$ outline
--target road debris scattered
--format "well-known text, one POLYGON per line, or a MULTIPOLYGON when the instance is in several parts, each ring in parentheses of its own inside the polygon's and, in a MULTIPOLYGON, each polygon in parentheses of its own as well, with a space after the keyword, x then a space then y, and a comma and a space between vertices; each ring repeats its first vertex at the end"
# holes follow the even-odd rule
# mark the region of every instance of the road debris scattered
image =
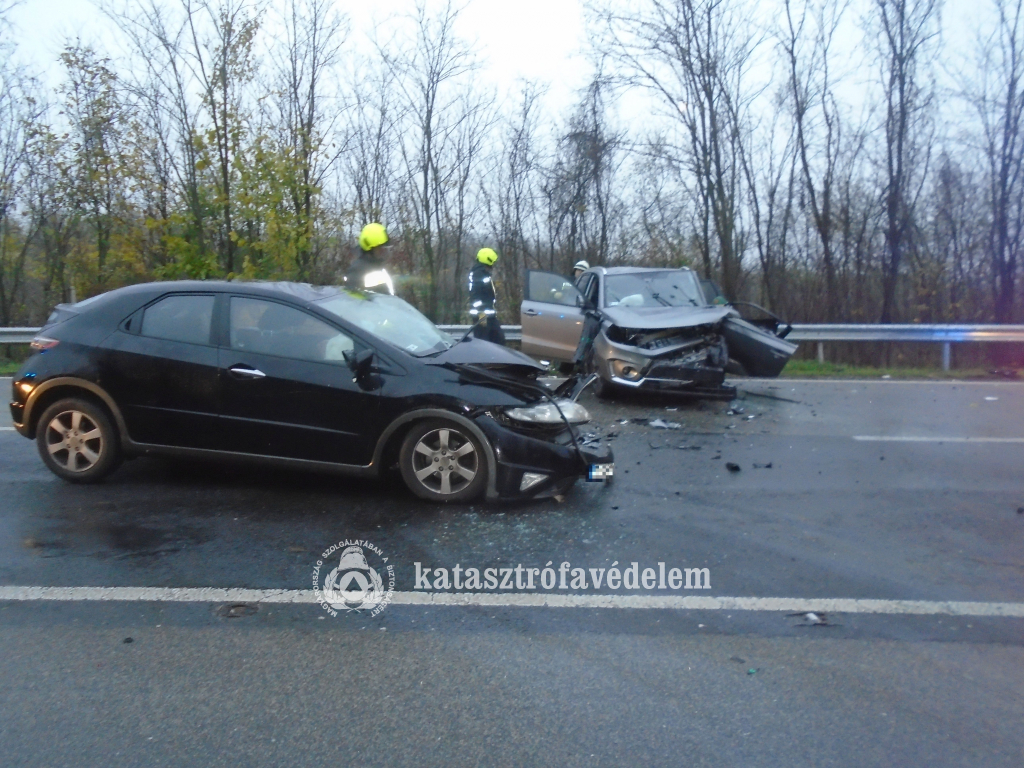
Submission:
POLYGON ((736 473, 741 471, 741 467, 737 464, 733 462, 727 462, 726 465, 727 470, 731 472, 736 473))
POLYGON ((990 401, 990 402, 994 401, 998 401, 999 398, 995 396, 986 396, 985 399, 986 401, 990 401))
POLYGON ((230 619, 251 616, 258 612, 258 606, 251 603, 237 603, 222 606, 216 611, 220 617, 230 619))
POLYGON ((828 621, 827 615, 823 612, 800 612, 796 613, 787 614, 788 616, 802 618, 804 622, 797 626, 836 626, 828 621))
POLYGON ((129 644, 133 643, 133 638, 131 637, 127 637, 123 639, 122 643, 125 644, 129 644))
POLYGON ((747 396, 758 397, 792 403, 798 404, 802 404, 802 401, 777 395, 768 393, 748 391, 744 390, 742 394, 747 396))
POLYGON ((755 469, 771 469, 773 466, 772 462, 768 462, 763 464, 756 463, 752 464, 755 469))
POLYGON ((676 422, 667 422, 660 419, 655 419, 649 422, 649 426, 656 429, 667 429, 671 430, 680 429, 682 425, 676 422))

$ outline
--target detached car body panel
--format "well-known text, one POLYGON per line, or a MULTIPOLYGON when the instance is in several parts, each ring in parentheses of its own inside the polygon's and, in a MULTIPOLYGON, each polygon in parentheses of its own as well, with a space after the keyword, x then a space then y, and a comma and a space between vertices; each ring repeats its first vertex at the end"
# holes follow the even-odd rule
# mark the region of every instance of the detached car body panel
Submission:
MULTIPOLYGON (((40 454, 56 453, 68 474, 88 472, 87 459, 76 458, 60 439, 71 421, 39 424, 44 411, 62 398, 88 401, 110 416, 120 451, 129 456, 154 453, 248 461, 371 476, 402 461, 403 440, 425 423, 436 427, 411 449, 410 472, 430 478, 428 458, 447 468, 453 482, 485 471, 488 498, 528 498, 562 493, 593 466, 612 463, 611 451, 601 445, 578 446, 576 427, 544 410, 555 394, 534 379, 545 369, 528 356, 472 337, 458 342, 440 331, 409 304, 393 296, 285 283, 176 282, 146 284, 120 289, 69 307, 59 306, 40 333, 43 346, 14 376, 11 413, 17 430, 29 439, 53 431, 40 454), (467 454, 475 455, 472 469, 457 463, 467 454), (545 422, 534 424, 539 407, 545 422)), ((583 423, 585 411, 574 403, 576 423, 583 423)))
POLYGON ((701 395, 730 397, 735 391, 724 383, 726 371, 754 376, 777 377, 798 346, 784 339, 790 327, 773 316, 756 322, 743 318, 734 306, 708 303, 706 289, 690 269, 594 268, 585 272, 574 285, 555 273, 528 271, 522 308, 523 352, 562 363, 574 360, 588 308, 600 314, 600 323, 587 364, 599 377, 602 387, 678 391, 701 395))

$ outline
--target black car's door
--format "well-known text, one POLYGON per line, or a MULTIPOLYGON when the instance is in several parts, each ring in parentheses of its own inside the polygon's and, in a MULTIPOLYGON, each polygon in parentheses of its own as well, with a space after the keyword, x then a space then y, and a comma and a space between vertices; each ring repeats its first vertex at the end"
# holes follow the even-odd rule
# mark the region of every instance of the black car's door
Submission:
POLYGON ((211 328, 215 302, 214 294, 170 294, 156 300, 124 321, 116 332, 103 342, 101 381, 120 408, 130 436, 135 442, 198 448, 215 448, 219 433, 218 349, 211 341, 211 328))
POLYGON ((226 449, 238 452, 355 465, 369 465, 380 429, 379 420, 380 377, 356 381, 343 356, 346 351, 359 351, 366 346, 330 324, 297 307, 269 299, 231 296, 222 317, 227 326, 219 356, 221 379, 221 413, 224 423, 226 449))

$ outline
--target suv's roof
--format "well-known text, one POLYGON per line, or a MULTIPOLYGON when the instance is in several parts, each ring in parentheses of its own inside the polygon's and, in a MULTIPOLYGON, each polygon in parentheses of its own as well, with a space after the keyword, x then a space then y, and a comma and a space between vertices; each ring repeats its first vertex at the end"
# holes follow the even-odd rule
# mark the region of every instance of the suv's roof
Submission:
POLYGON ((598 270, 607 275, 663 272, 668 271, 684 271, 691 272, 692 270, 687 267, 670 267, 658 268, 621 266, 619 267, 597 267, 593 270, 598 270))

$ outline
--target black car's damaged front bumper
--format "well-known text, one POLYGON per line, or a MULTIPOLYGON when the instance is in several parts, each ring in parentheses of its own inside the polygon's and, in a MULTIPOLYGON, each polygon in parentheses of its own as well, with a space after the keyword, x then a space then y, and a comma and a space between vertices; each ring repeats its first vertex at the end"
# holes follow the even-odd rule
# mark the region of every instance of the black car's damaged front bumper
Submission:
POLYGON ((494 450, 497 468, 495 490, 498 498, 513 499, 542 498, 563 494, 581 477, 587 477, 592 466, 605 466, 613 464, 614 460, 611 449, 602 443, 589 442, 584 446, 577 435, 575 444, 568 428, 548 430, 532 429, 506 426, 487 413, 476 417, 475 422, 488 438, 494 450))

